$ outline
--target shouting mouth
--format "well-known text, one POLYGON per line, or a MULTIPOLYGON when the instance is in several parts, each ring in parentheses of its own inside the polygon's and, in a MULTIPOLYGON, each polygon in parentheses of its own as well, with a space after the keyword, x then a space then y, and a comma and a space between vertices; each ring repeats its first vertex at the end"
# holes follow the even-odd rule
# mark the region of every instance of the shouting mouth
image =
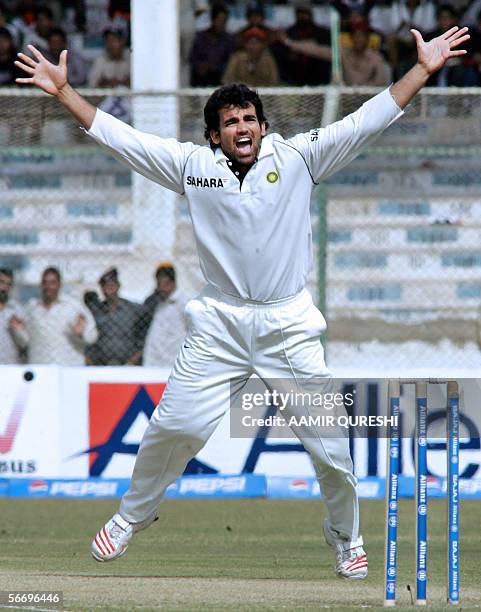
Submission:
POLYGON ((251 137, 244 136, 237 139, 235 144, 236 148, 240 155, 245 156, 251 155, 253 151, 253 145, 251 137))

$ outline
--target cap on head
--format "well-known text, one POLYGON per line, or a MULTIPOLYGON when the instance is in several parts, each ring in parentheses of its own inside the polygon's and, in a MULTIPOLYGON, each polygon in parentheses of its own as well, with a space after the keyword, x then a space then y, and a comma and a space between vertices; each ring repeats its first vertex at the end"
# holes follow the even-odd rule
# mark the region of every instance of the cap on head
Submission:
POLYGON ((109 282, 113 282, 119 285, 118 272, 116 267, 112 267, 105 271, 99 279, 99 283, 100 285, 104 285, 108 283, 109 282))
POLYGON ((171 281, 175 283, 176 279, 176 272, 173 263, 169 261, 164 261, 159 264, 156 269, 155 278, 157 279, 162 276, 168 277, 171 281))
POLYGON ((243 39, 247 40, 251 38, 256 38, 263 41, 267 39, 267 35, 266 35, 265 31, 258 27, 254 26, 246 30, 243 34, 243 39))

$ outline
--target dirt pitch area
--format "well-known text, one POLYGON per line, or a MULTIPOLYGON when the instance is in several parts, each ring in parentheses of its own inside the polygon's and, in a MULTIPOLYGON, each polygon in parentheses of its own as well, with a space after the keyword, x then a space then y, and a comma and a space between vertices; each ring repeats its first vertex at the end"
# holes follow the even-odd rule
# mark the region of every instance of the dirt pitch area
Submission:
MULTIPOLYGON (((363 533, 370 562, 370 575, 366 581, 350 583, 337 579, 332 570, 334 557, 322 538, 323 504, 314 501, 241 500, 237 501, 167 501, 161 508, 161 519, 151 528, 136 536, 125 556, 113 563, 101 564, 92 560, 89 551, 90 541, 101 524, 115 511, 116 503, 111 501, 9 500, 0 500, 0 590, 61 590, 64 594, 64 610, 78 611, 191 610, 338 610, 381 609, 383 576, 384 506, 382 502, 362 502, 363 533)), ((479 502, 463 502, 461 511, 461 590, 464 610, 481 609, 481 585, 476 554, 480 549, 479 519, 481 506, 479 502)), ((440 500, 430 502, 429 610, 445 610, 446 549, 445 544, 445 503, 440 500)), ((400 511, 399 566, 399 598, 402 608, 411 605, 408 583, 414 590, 414 502, 402 500, 400 511)))

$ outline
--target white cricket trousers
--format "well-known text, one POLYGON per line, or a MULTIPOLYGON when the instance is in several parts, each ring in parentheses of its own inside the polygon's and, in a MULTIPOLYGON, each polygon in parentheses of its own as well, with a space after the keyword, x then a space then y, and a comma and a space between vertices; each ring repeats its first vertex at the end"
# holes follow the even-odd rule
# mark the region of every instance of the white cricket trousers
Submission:
MULTIPOLYGON (((263 379, 309 379, 313 377, 329 377, 319 336, 325 328, 325 321, 306 289, 293 297, 270 303, 249 302, 222 293, 209 285, 199 296, 188 303, 185 311, 188 327, 187 337, 176 360, 160 403, 152 415, 139 449, 129 489, 121 500, 120 515, 129 522, 141 522, 155 513, 168 485, 182 474, 187 464, 204 446, 229 407, 231 379, 236 379, 235 393, 241 392, 243 384, 254 374, 263 379)), ((327 508, 331 527, 348 540, 357 541, 359 533, 358 499, 347 438, 321 438, 312 436, 312 428, 297 426, 294 432, 310 454, 327 508)))

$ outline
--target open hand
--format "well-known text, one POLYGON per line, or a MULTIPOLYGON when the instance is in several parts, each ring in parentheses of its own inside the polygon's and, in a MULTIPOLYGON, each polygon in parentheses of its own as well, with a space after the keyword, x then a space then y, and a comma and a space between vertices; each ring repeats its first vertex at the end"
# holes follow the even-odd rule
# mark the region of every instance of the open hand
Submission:
POLYGON ((18 53, 19 60, 15 61, 15 65, 31 76, 28 78, 17 78, 16 82, 20 84, 28 84, 35 85, 47 93, 53 95, 58 95, 63 87, 67 84, 67 49, 61 52, 58 65, 53 64, 46 59, 39 50, 32 45, 27 45, 34 57, 33 58, 23 53, 18 53))
POLYGON ((71 327, 71 331, 73 335, 80 338, 83 336, 86 326, 86 318, 83 314, 79 314, 74 322, 71 327))
POLYGON ((15 315, 12 315, 9 320, 9 326, 11 330, 16 331, 22 331, 26 329, 25 323, 22 319, 15 315))
POLYGON ((467 27, 459 28, 455 26, 444 33, 428 42, 425 42, 419 30, 411 29, 411 32, 416 42, 418 58, 418 63, 425 69, 428 74, 431 74, 442 68, 448 59, 466 54, 467 50, 452 50, 470 38, 467 27))

